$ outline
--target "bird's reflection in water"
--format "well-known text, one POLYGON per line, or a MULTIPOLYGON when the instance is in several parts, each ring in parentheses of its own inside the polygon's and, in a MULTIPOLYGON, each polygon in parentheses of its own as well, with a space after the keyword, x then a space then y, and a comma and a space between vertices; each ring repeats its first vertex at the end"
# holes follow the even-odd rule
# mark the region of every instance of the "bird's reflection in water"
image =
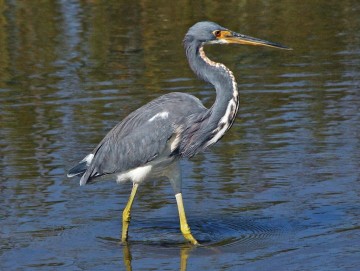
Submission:
POLYGON ((126 242, 125 242, 122 244, 123 248, 123 259, 125 267, 127 271, 132 271, 132 265, 131 267, 132 258, 129 244, 126 242))
POLYGON ((193 245, 192 247, 188 246, 189 247, 184 246, 180 248, 180 271, 186 271, 187 267, 187 261, 190 254, 190 252, 193 248, 193 245))
MULTIPOLYGON (((194 246, 187 245, 183 244, 185 245, 179 247, 180 253, 180 271, 186 271, 187 269, 187 261, 189 257, 190 253, 194 248, 194 246)), ((127 271, 132 271, 132 258, 130 245, 127 241, 122 244, 123 250, 123 260, 126 270, 127 271)))

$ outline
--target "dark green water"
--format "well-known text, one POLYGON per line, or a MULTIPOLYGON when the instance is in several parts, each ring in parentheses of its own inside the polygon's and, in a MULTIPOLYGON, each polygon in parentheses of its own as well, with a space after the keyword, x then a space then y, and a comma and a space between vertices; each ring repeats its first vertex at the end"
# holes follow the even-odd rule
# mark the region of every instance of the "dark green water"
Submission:
POLYGON ((0 1, 0 174, 0 270, 286 270, 359 270, 360 256, 360 2, 353 1, 179 1, 175 4, 168 1, 0 1), (196 79, 188 67, 181 42, 188 27, 200 20, 211 20, 238 32, 282 43, 291 47, 293 51, 237 46, 214 46, 205 50, 211 59, 225 63, 234 73, 239 83, 241 106, 235 125, 220 142, 211 149, 189 161, 183 161, 184 197, 188 219, 194 235, 205 246, 193 248, 185 243, 179 231, 176 205, 171 186, 165 181, 149 182, 140 187, 133 209, 129 247, 119 244, 121 214, 131 190, 131 183, 119 185, 110 180, 79 188, 78 180, 65 178, 66 171, 86 155, 119 120, 151 99, 172 91, 183 91, 197 96, 207 105, 211 105, 215 94, 212 88, 196 79))

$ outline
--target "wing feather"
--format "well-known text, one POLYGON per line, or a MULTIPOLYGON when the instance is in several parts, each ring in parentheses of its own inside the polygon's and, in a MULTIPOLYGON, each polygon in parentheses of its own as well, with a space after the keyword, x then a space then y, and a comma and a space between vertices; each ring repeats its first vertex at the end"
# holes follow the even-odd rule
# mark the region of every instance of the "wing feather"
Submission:
POLYGON ((132 113, 110 131, 93 151, 94 156, 87 170, 80 180, 80 184, 85 184, 93 178, 103 175, 123 172, 146 164, 153 161, 160 156, 171 156, 171 151, 168 145, 169 139, 178 132, 178 128, 183 124, 190 115, 202 112, 206 109, 196 97, 182 93, 171 93, 160 97, 145 105, 132 113))

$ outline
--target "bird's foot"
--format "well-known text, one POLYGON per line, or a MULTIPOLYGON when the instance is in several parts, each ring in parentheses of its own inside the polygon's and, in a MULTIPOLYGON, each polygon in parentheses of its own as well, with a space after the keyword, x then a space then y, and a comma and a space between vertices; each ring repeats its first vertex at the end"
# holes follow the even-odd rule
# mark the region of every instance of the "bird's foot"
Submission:
POLYGON ((185 225, 181 225, 181 231, 185 239, 189 241, 192 245, 199 245, 199 242, 195 239, 191 233, 190 228, 187 224, 185 225))
POLYGON ((199 245, 199 242, 193 237, 191 233, 189 234, 183 234, 183 235, 187 241, 188 240, 192 245, 199 245))
POLYGON ((127 243, 128 237, 128 231, 130 219, 126 220, 123 220, 122 226, 121 241, 123 243, 127 243))

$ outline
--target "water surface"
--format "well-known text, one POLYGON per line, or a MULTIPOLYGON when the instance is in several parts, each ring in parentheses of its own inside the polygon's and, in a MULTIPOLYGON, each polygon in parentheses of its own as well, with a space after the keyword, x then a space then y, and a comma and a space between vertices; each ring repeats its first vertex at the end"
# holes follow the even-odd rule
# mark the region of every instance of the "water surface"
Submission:
POLYGON ((323 1, 294 3, 290 1, 230 1, 226 3, 179 1, 175 9, 172 4, 149 1, 59 1, 25 2, 6 1, 0 2, 0 143, 2 154, 0 158, 1 179, 0 184, 0 269, 9 270, 324 270, 357 270, 360 263, 360 150, 360 18, 360 4, 356 2, 323 1), (179 231, 176 203, 171 187, 165 179, 148 182, 140 187, 133 209, 129 245, 120 245, 121 214, 130 193, 131 184, 116 185, 112 179, 80 188, 77 180, 65 178, 66 171, 86 155, 119 120, 151 99, 172 91, 183 91, 197 96, 209 107, 215 95, 213 88, 196 79, 188 67, 181 42, 188 27, 197 21, 206 19, 215 21, 233 30, 293 47, 293 51, 233 46, 219 46, 205 49, 209 57, 226 64, 238 79, 241 101, 238 117, 233 127, 219 143, 208 151, 182 163, 184 182, 183 193, 187 215, 193 234, 204 246, 194 248, 186 244, 179 231))

